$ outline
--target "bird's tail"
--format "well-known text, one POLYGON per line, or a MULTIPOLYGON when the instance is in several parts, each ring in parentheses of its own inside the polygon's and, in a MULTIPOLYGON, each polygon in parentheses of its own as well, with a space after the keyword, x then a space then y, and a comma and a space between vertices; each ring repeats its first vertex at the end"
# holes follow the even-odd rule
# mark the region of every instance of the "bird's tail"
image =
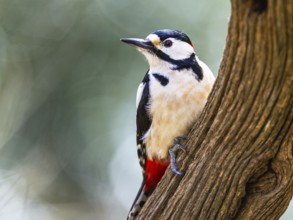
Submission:
POLYGON ((145 181, 146 183, 145 178, 142 183, 140 188, 136 197, 128 214, 127 220, 131 220, 135 219, 138 215, 143 206, 151 193, 152 192, 148 191, 146 193, 145 189, 144 191, 145 181))

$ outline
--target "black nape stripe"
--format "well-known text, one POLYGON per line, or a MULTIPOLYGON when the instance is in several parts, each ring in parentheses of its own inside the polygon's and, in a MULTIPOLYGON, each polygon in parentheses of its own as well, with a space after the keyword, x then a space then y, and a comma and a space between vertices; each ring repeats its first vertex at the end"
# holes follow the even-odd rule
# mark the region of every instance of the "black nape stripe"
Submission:
POLYGON ((159 81, 162 86, 166 86, 169 82, 169 79, 166 77, 162 75, 155 73, 151 74, 159 81))

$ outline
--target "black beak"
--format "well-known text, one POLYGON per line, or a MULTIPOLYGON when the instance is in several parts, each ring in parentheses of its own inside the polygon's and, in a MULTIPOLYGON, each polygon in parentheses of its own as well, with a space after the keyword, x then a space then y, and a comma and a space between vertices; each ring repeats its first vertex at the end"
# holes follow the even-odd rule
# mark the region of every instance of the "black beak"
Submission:
POLYGON ((136 38, 121 38, 120 40, 125 43, 136 46, 136 47, 140 47, 141 48, 150 50, 154 48, 154 47, 151 41, 149 40, 142 39, 136 38))

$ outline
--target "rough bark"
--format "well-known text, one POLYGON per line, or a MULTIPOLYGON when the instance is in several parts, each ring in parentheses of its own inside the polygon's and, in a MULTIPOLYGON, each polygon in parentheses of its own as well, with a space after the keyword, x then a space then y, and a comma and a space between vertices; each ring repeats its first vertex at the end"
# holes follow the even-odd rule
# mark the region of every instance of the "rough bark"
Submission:
POLYGON ((225 51, 216 82, 213 90, 209 98, 208 103, 199 119, 192 129, 185 144, 188 150, 186 154, 179 152, 179 167, 186 171, 185 175, 179 176, 168 170, 152 196, 148 200, 137 219, 195 219, 199 220, 216 219, 278 219, 286 209, 293 194, 293 157, 292 153, 293 143, 293 0, 231 0, 232 8, 225 51))

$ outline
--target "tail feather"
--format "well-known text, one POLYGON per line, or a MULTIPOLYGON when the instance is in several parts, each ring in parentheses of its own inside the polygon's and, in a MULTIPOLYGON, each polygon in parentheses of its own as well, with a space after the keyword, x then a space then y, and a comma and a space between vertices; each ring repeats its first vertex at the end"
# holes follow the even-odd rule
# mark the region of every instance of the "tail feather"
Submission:
POLYGON ((128 215, 127 220, 131 220, 135 219, 138 215, 143 206, 147 200, 151 192, 146 192, 144 191, 145 181, 146 183, 145 179, 144 179, 139 190, 137 195, 133 203, 128 215))
POLYGON ((128 220, 132 220, 136 218, 148 198, 152 193, 161 179, 165 172, 165 171, 169 164, 169 161, 168 161, 147 160, 146 163, 146 169, 142 184, 132 206, 128 215, 128 220))

